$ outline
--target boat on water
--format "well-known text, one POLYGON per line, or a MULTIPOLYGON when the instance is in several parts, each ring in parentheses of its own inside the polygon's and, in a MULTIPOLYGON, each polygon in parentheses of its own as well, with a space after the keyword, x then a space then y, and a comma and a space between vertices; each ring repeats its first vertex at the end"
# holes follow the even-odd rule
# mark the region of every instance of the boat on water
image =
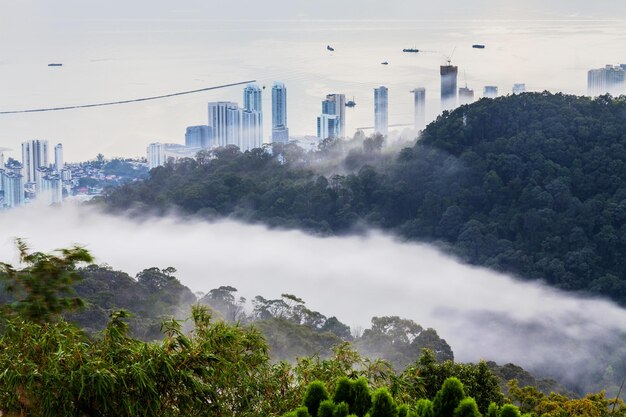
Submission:
POLYGON ((478 49, 485 49, 485 45, 481 44, 475 44, 471 46, 473 47, 471 48, 478 49))
POLYGON ((413 48, 407 48, 403 49, 403 52, 408 53, 416 53, 420 52, 419 49, 413 48))
POLYGON ((332 51, 336 50, 334 48, 329 45, 327 45, 327 50, 332 52, 332 51))
POLYGON ((50 63, 49 62, 48 67, 61 67, 64 65, 61 63, 50 63))
POLYGON ((386 61, 382 62, 381 61, 381 65, 386 65, 390 64, 386 61))

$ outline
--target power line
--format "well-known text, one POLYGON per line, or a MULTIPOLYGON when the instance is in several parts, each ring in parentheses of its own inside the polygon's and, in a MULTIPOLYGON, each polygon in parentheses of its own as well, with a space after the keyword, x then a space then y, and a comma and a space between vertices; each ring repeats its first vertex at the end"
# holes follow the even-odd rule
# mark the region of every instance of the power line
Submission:
POLYGON ((219 89, 256 82, 256 80, 246 81, 228 84, 187 91, 179 92, 163 95, 147 97, 135 99, 115 101, 102 103, 81 105, 35 109, 4 111, 0 111, 0 115, 27 113, 43 112, 67 110, 83 108, 89 108, 107 106, 137 102, 154 100, 178 96, 219 89))

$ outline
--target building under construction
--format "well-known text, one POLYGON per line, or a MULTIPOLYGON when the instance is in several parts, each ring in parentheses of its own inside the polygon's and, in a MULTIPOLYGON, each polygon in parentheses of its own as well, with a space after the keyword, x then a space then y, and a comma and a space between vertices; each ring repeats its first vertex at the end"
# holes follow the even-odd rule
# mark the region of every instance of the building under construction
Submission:
POLYGON ((457 81, 458 67, 449 64, 440 66, 441 82, 441 102, 442 110, 453 110, 457 105, 457 81))

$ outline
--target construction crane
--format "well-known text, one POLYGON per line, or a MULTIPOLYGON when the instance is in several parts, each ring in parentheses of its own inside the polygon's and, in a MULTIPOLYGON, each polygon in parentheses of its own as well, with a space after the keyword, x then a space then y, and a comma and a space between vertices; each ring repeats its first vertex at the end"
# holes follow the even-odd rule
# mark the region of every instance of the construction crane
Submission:
POLYGON ((443 54, 446 59, 448 65, 451 65, 452 58, 456 50, 456 45, 453 49, 452 53, 448 56, 448 55, 443 54))

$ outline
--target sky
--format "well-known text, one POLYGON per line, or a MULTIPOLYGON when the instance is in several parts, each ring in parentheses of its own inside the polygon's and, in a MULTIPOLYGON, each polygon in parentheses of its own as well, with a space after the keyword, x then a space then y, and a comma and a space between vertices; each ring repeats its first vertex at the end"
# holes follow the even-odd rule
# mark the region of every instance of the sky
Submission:
MULTIPOLYGON (((454 50, 453 63, 459 66, 459 85, 469 84, 479 98, 485 85, 498 85, 502 94, 509 93, 513 83, 525 82, 530 91, 550 90, 576 94, 586 93, 586 70, 610 63, 626 62, 626 4, 621 1, 471 1, 450 0, 442 6, 435 2, 398 0, 385 2, 369 0, 315 1, 166 1, 24 0, 17 2, 2 0, 0 6, 0 111, 85 104, 157 95, 253 79, 266 86, 277 80, 285 82, 288 92, 288 124, 293 135, 314 135, 323 97, 330 93, 343 93, 357 102, 356 108, 347 110, 347 133, 373 125, 373 89, 381 85, 389 86, 390 124, 413 122, 412 100, 409 91, 419 86, 427 87, 427 119, 433 119, 439 114, 439 67, 454 50), (413 55, 400 52, 411 46, 428 52, 413 55), (481 51, 470 48, 474 42, 488 45, 481 51), (49 68, 51 62, 64 63, 63 67, 49 68), (325 49, 330 43, 337 49, 333 54, 325 49)), ((171 99, 113 107, 37 114, 0 115, 0 147, 12 149, 5 154, 19 158, 20 143, 29 139, 48 139, 52 144, 63 143, 67 162, 93 159, 97 153, 125 157, 144 156, 147 144, 154 142, 183 143, 185 127, 207 123, 207 102, 221 100, 242 101, 242 87, 233 88, 171 99)), ((270 96, 264 94, 266 142, 270 138, 270 96)))

